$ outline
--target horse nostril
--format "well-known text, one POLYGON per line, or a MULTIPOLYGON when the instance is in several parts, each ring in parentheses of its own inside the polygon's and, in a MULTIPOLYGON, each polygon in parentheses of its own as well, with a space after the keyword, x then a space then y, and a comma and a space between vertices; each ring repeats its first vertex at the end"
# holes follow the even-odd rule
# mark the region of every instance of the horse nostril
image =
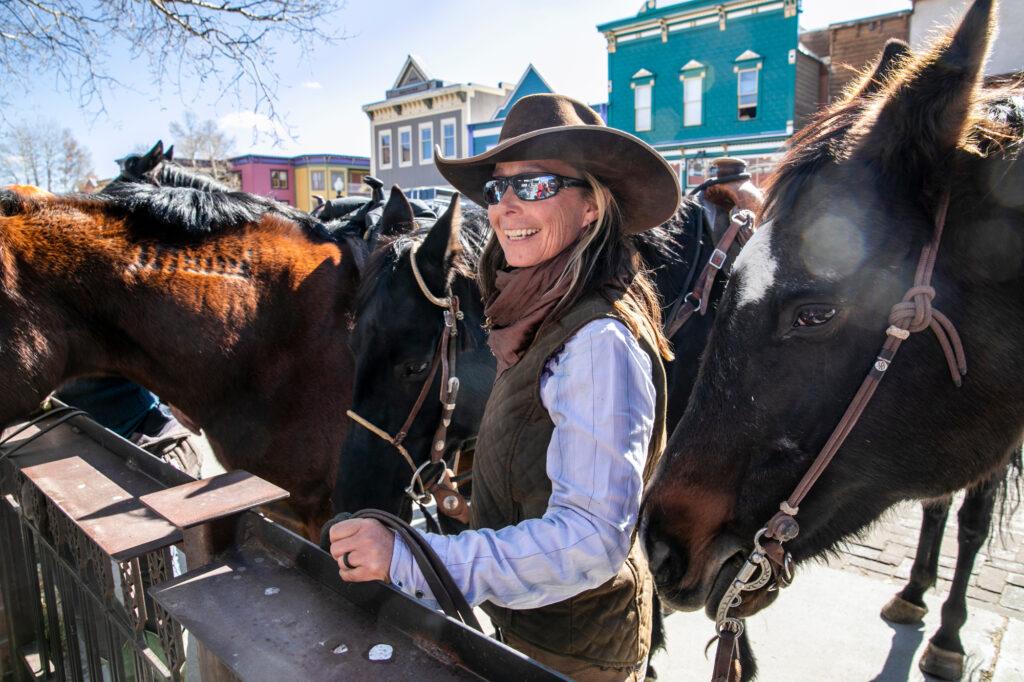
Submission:
POLYGON ((681 582, 686 571, 687 563, 685 552, 674 546, 655 529, 648 528, 645 538, 645 548, 647 552, 649 567, 657 585, 666 587, 677 585, 681 582))

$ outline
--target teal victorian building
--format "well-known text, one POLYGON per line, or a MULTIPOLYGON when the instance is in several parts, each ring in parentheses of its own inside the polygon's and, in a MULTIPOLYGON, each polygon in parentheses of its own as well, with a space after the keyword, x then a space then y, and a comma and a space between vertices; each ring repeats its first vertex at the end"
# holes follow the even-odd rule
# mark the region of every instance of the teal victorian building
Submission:
POLYGON ((609 100, 607 118, 609 125, 635 134, 652 145, 673 165, 685 187, 701 183, 711 158, 726 155, 744 158, 756 178, 767 173, 781 156, 781 147, 825 100, 827 82, 824 62, 800 45, 798 28, 799 0, 689 0, 660 7, 648 0, 637 15, 597 26, 607 39, 609 100))

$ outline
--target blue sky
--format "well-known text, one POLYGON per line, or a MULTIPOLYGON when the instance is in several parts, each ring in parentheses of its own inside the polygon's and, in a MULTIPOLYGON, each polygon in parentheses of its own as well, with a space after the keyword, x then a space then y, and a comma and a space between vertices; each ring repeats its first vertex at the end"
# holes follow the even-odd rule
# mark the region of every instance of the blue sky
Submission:
MULTIPOLYGON (((116 171, 113 159, 135 149, 151 145, 158 137, 171 144, 168 126, 190 108, 200 117, 216 119, 235 139, 235 153, 256 152, 282 154, 324 152, 369 155, 369 123, 360 105, 384 98, 409 52, 419 56, 431 76, 445 80, 495 85, 499 81, 516 81, 531 61, 556 91, 590 102, 605 101, 607 55, 604 38, 594 29, 598 23, 634 15, 642 0, 566 0, 537 4, 482 0, 350 0, 332 21, 349 38, 333 46, 308 46, 305 54, 294 45, 279 45, 273 67, 279 78, 280 109, 296 138, 277 148, 265 137, 254 139, 254 130, 265 130, 274 124, 252 112, 251 103, 216 91, 215 87, 195 85, 183 92, 153 90, 144 68, 113 46, 114 74, 132 87, 107 94, 108 113, 97 116, 79 111, 47 74, 39 74, 31 91, 18 102, 5 104, 5 114, 13 121, 35 121, 42 115, 71 130, 92 153, 95 169, 102 178, 116 171)), ((910 8, 911 0, 858 0, 855 4, 833 0, 803 0, 802 27, 815 28, 835 22, 910 8)))

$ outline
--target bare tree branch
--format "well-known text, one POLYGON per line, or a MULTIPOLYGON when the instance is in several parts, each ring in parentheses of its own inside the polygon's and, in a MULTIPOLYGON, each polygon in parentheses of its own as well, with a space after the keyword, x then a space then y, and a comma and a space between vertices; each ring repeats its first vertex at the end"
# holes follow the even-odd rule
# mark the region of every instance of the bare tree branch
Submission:
POLYGON ((277 77, 274 70, 275 44, 295 44, 304 50, 316 43, 331 44, 345 37, 331 28, 333 15, 343 6, 343 0, 0 0, 0 98, 8 99, 43 73, 52 73, 64 91, 76 97, 81 108, 96 112, 106 111, 105 95, 122 84, 112 74, 111 51, 117 47, 147 64, 153 85, 160 90, 169 83, 181 94, 184 87, 196 83, 218 85, 222 93, 231 93, 240 101, 247 99, 251 109, 278 121, 277 77))
POLYGON ((0 184, 11 183, 31 184, 53 191, 75 191, 92 173, 91 157, 68 129, 61 130, 51 121, 44 120, 31 123, 23 123, 11 126, 0 135, 0 184))

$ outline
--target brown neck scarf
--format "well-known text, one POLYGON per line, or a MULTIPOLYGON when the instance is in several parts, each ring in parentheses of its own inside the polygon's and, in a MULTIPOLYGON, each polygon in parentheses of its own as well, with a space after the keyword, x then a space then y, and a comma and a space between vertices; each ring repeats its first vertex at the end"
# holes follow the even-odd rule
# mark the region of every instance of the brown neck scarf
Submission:
POLYGON ((570 282, 566 280, 558 281, 570 259, 572 251, 571 246, 551 259, 530 267, 500 270, 496 273, 495 284, 496 293, 487 304, 484 311, 490 325, 488 343, 497 360, 497 372, 499 376, 510 367, 516 364, 526 352, 538 331, 558 303, 568 291, 570 282))

